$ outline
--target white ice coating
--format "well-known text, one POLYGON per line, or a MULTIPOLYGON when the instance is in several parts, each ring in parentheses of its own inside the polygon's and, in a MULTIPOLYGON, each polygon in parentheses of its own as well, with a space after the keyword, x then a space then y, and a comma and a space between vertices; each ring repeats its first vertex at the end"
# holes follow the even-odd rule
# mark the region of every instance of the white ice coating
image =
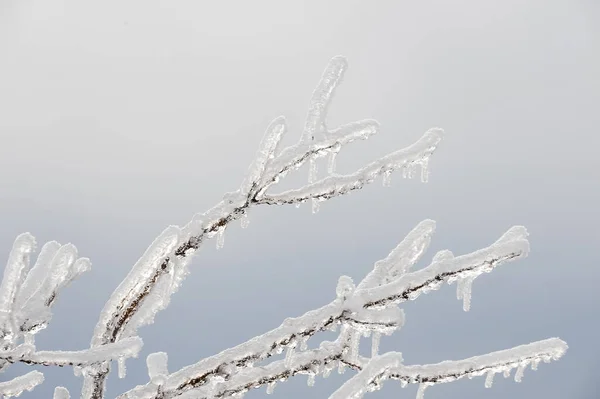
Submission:
POLYGON ((280 116, 273 120, 268 127, 260 144, 259 149, 254 160, 249 168, 247 175, 241 187, 241 193, 247 193, 254 187, 258 187, 265 170, 269 164, 275 157, 275 155, 278 150, 281 139, 286 131, 286 122, 284 116, 280 116))
POLYGON ((359 398, 367 392, 367 387, 374 383, 380 383, 384 380, 390 378, 413 383, 433 385, 440 383, 451 382, 464 377, 472 377, 486 375, 490 372, 497 373, 515 368, 523 369, 527 363, 535 359, 550 360, 557 360, 566 352, 567 346, 565 342, 557 338, 551 338, 545 340, 519 346, 509 349, 457 361, 445 361, 437 364, 408 366, 404 365, 401 355, 395 352, 389 352, 373 359, 358 373, 350 379, 328 398, 331 399, 344 399, 359 398))
MULTIPOLYGON (((281 326, 235 347, 203 360, 169 375, 164 385, 165 392, 170 392, 199 376, 207 374, 225 364, 238 363, 244 359, 252 358, 254 362, 264 359, 270 354, 279 353, 279 348, 283 349, 296 344, 290 337, 304 331, 319 331, 329 328, 332 320, 338 320, 346 326, 383 333, 390 333, 404 324, 404 313, 393 304, 416 298, 419 293, 424 293, 439 287, 439 281, 453 282, 464 276, 475 276, 488 271, 504 262, 526 255, 529 247, 523 230, 517 227, 511 229, 491 246, 465 255, 454 257, 450 251, 441 251, 436 254, 433 263, 423 269, 407 272, 429 244, 435 225, 433 221, 426 220, 413 229, 401 243, 380 264, 379 271, 398 271, 398 275, 390 283, 379 285, 380 277, 388 274, 369 273, 358 286, 373 288, 356 288, 349 277, 342 276, 336 290, 338 298, 329 304, 296 318, 286 319, 281 326), (407 252, 402 257, 398 249, 405 246, 407 252), (520 229, 522 234, 511 234, 520 229), (375 301, 384 301, 377 305, 375 301)), ((150 385, 137 387, 121 396, 123 398, 152 398, 154 390, 150 385)), ((350 330, 344 327, 340 337, 346 336, 350 330)), ((293 362, 297 360, 302 353, 294 353, 293 362)), ((227 389, 229 382, 222 388, 227 389)), ((339 365, 343 370, 343 362, 339 365)), ((283 361, 281 367, 286 366, 283 361)))
POLYGON ((28 363, 61 366, 87 366, 105 361, 116 360, 120 358, 138 357, 137 356, 143 345, 143 341, 138 337, 130 337, 117 342, 108 344, 93 348, 77 351, 32 351, 24 347, 26 344, 20 345, 13 349, 6 351, 0 351, 0 359, 9 359, 12 361, 24 361, 28 363))
POLYGON ((162 385, 165 383, 168 372, 168 356, 166 352, 157 352, 149 355, 146 360, 148 371, 148 373, 151 383, 155 385, 162 385))
POLYGON ((346 58, 342 56, 337 56, 331 59, 311 97, 307 116, 301 140, 305 142, 314 139, 316 134, 324 130, 328 108, 331 102, 335 89, 339 85, 348 66, 346 58))
MULTIPOLYGON (((132 268, 128 275, 113 293, 103 308, 92 339, 92 346, 103 345, 105 329, 114 323, 114 313, 119 312, 128 307, 131 303, 144 288, 148 280, 152 278, 162 263, 173 251, 179 243, 180 229, 175 226, 169 226, 158 236, 132 268)), ((144 315, 138 318, 138 322, 131 322, 127 325, 128 333, 124 336, 132 336, 138 327, 151 320, 154 314, 162 308, 164 298, 158 297, 153 301, 144 301, 138 311, 144 315)))
MULTIPOLYGON (((81 351, 36 351, 33 335, 46 326, 51 316, 50 309, 61 289, 91 266, 88 259, 79 257, 73 244, 62 245, 53 241, 43 246, 34 266, 29 270, 29 256, 36 242, 28 232, 16 239, 0 287, 0 338, 5 343, 0 349, 0 369, 13 362, 74 367, 75 373, 85 376, 81 398, 98 399, 103 396, 105 379, 110 360, 119 362, 119 376, 125 376, 125 359, 138 355, 142 342, 136 335, 140 326, 152 323, 157 312, 165 308, 189 272, 190 259, 205 239, 217 237, 217 248, 223 247, 224 232, 230 222, 241 218, 242 228, 247 225, 249 208, 256 205, 312 202, 315 212, 321 201, 362 188, 381 176, 387 186, 393 171, 401 170, 404 177, 412 177, 420 170, 423 183, 428 180, 430 158, 444 136, 440 128, 429 129, 423 137, 409 147, 393 152, 349 174, 335 174, 335 158, 345 144, 371 137, 380 129, 377 121, 365 120, 345 124, 333 130, 326 127, 327 110, 347 66, 346 58, 339 56, 331 60, 310 100, 309 109, 299 142, 282 150, 279 144, 288 127, 283 117, 275 118, 267 128, 256 155, 239 189, 225 194, 222 201, 183 227, 169 226, 148 248, 106 303, 92 337, 91 348, 81 351), (277 194, 267 192, 290 172, 298 169, 309 163, 309 184, 277 194), (327 177, 317 180, 317 160, 328 156, 327 177)), ((555 338, 464 360, 419 366, 404 366, 399 352, 378 355, 381 334, 391 334, 404 324, 404 312, 396 305, 440 287, 443 282, 458 284, 457 293, 468 311, 472 281, 502 263, 527 255, 529 249, 525 227, 515 226, 488 248, 457 257, 447 250, 438 252, 428 267, 411 272, 428 247, 436 224, 425 219, 356 286, 349 277, 341 276, 336 289, 336 298, 329 304, 298 317, 287 319, 277 328, 171 374, 167 371, 167 355, 161 352, 148 355, 147 362, 150 382, 125 393, 120 398, 155 398, 158 393, 166 397, 193 398, 242 397, 250 389, 265 385, 269 394, 277 383, 298 374, 306 374, 311 387, 317 375, 327 376, 335 367, 341 374, 346 369, 360 371, 331 396, 335 398, 361 397, 364 393, 379 389, 385 378, 399 379, 402 386, 411 383, 419 385, 418 398, 422 398, 428 386, 469 376, 486 375, 486 386, 491 386, 495 373, 516 369, 515 380, 520 381, 527 366, 535 369, 540 362, 559 358, 567 348, 565 343, 555 338), (307 350, 307 340, 321 330, 336 331, 339 324, 341 332, 335 342, 322 342, 317 349, 307 350), (372 338, 370 359, 359 355, 359 345, 363 336, 372 338), (261 366, 252 365, 286 350, 286 358, 261 366)), ((0 394, 14 395, 43 381, 41 373, 33 372, 14 380, 0 383, 0 394)), ((54 396, 58 399, 70 398, 67 390, 57 386, 54 396)))
POLYGON ((70 394, 66 387, 57 386, 59 387, 55 387, 53 398, 54 399, 70 399, 70 394))
POLYGON ((14 312, 16 296, 30 265, 30 254, 35 248, 36 243, 34 237, 29 233, 24 233, 16 237, 5 268, 2 282, 0 284, 0 344, 5 340, 9 341, 14 339, 17 332, 18 326, 14 325, 14 312))
POLYGON ((5 398, 14 397, 18 396, 25 391, 30 391, 38 385, 40 385, 44 380, 44 376, 41 372, 37 371, 31 371, 31 372, 8 381, 0 382, 0 396, 4 396, 5 398))
POLYGON ((278 194, 265 195, 260 201, 270 204, 296 203, 311 199, 326 199, 345 194, 353 190, 360 189, 366 184, 370 183, 377 177, 389 170, 395 170, 410 164, 419 162, 424 158, 429 157, 443 138, 443 129, 434 128, 427 131, 422 138, 410 146, 387 155, 375 161, 351 174, 343 175, 331 175, 301 188, 289 190, 278 194))

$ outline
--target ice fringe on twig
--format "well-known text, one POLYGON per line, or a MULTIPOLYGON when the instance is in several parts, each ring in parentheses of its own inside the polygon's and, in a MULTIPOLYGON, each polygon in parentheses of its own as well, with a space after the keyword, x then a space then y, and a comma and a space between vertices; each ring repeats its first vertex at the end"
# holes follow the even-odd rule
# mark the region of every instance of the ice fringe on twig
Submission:
MULTIPOLYGON (((14 362, 43 365, 73 366, 76 374, 84 377, 81 398, 103 398, 111 360, 117 360, 120 376, 125 377, 125 359, 137 356, 142 343, 137 334, 139 328, 154 321, 155 315, 166 306, 187 275, 190 260, 206 239, 217 237, 217 248, 223 247, 225 230, 233 220, 240 219, 242 227, 247 227, 249 208, 260 205, 300 204, 310 200, 315 213, 321 202, 359 189, 381 177, 386 187, 394 171, 401 171, 404 178, 412 178, 420 167, 422 182, 428 181, 430 158, 444 136, 440 128, 432 128, 413 144, 384 156, 350 173, 336 174, 335 163, 338 153, 349 143, 370 138, 380 130, 375 120, 360 120, 330 130, 326 123, 329 106, 347 68, 345 57, 337 56, 332 59, 312 95, 299 142, 282 150, 280 145, 288 129, 284 117, 275 118, 267 128, 254 160, 238 190, 225 194, 223 200, 182 227, 170 226, 156 238, 109 299, 101 313, 92 338, 90 349, 70 352, 36 351, 34 337, 51 319, 50 309, 62 288, 91 267, 88 258, 79 258, 73 244, 61 245, 53 240, 43 246, 34 266, 29 270, 29 258, 35 247, 35 240, 28 232, 16 238, 0 288, 0 369, 14 362), (309 182, 305 186, 276 193, 269 192, 281 179, 305 165, 309 165, 309 182), (317 161, 328 156, 327 176, 319 178, 317 161)), ((504 263, 526 256, 529 249, 526 229, 520 226, 513 227, 489 247, 465 255, 455 256, 447 250, 437 252, 428 266, 416 271, 410 270, 427 251, 436 223, 426 219, 417 226, 356 285, 347 275, 339 279, 333 301, 299 317, 286 319, 279 327, 239 345, 168 374, 166 352, 153 353, 146 357, 150 382, 122 394, 119 398, 210 398, 241 397, 250 389, 265 386, 271 394, 276 384, 301 373, 308 376, 307 384, 312 386, 317 375, 328 376, 335 367, 341 374, 347 369, 358 371, 331 398, 361 397, 364 393, 380 389, 385 378, 398 379, 401 385, 418 384, 418 397, 423 398, 426 388, 438 383, 449 382, 466 376, 487 375, 485 385, 491 386, 494 374, 516 368, 515 380, 520 381, 527 366, 536 369, 539 362, 558 359, 567 349, 566 343, 556 338, 464 360, 419 366, 404 366, 400 352, 378 354, 381 334, 390 335, 404 325, 404 314, 399 304, 441 287, 443 283, 457 283, 457 295, 469 310, 472 283, 479 276, 504 263), (317 348, 308 350, 305 342, 317 333, 326 330, 340 332, 335 342, 323 341, 317 348), (360 338, 371 336, 371 358, 359 354, 360 338), (286 358, 258 367, 252 365, 284 351, 286 358)), ((40 372, 33 372, 0 385, 0 394, 16 395, 44 381, 40 372)), ((70 398, 67 389, 56 387, 54 399, 70 398)))

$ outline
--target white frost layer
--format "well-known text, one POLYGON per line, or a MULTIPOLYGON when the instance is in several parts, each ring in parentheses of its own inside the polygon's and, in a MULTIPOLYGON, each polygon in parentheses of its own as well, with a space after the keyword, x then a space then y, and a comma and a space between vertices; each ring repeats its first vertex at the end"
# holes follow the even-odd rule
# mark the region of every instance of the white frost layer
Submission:
POLYGON ((464 377, 471 377, 484 375, 490 372, 497 373, 516 368, 520 368, 536 360, 550 361, 559 359, 568 350, 565 342, 557 338, 551 338, 545 340, 515 347, 511 349, 499 351, 458 361, 446 361, 435 364, 418 366, 406 366, 402 364, 402 357, 396 352, 390 352, 372 359, 365 368, 350 379, 328 398, 331 399, 342 399, 361 398, 373 384, 379 384, 384 380, 390 378, 397 379, 406 383, 414 383, 430 385, 441 383, 451 382, 464 377))
MULTIPOLYGON (((103 308, 92 339, 92 346, 97 346, 103 344, 104 335, 108 329, 112 328, 115 321, 115 314, 127 308, 131 303, 144 289, 147 283, 156 272, 161 263, 169 256, 179 243, 180 235, 180 229, 176 226, 170 226, 161 233, 147 249, 140 259, 135 264, 130 272, 113 293, 103 308)), ((140 318, 138 322, 128 327, 130 330, 128 335, 133 336, 138 327, 151 319, 156 311, 160 310, 161 304, 154 301, 148 301, 147 306, 150 308, 145 316, 140 318)), ((156 298, 157 302, 161 298, 156 298)))
POLYGON ((36 386, 41 384, 44 380, 44 376, 41 372, 33 371, 23 375, 15 378, 9 381, 4 382, 0 382, 0 395, 3 395, 8 398, 8 397, 19 396, 22 392, 27 391, 33 390, 36 386))
POLYGON ((55 388, 54 392, 53 399, 70 399, 70 394, 68 390, 64 387, 59 386, 55 388))
POLYGON ((33 352, 22 350, 27 344, 21 345, 12 350, 0 352, 0 359, 10 359, 13 361, 25 361, 30 363, 60 366, 74 365, 79 366, 86 366, 106 361, 115 360, 123 358, 137 357, 143 345, 143 341, 138 337, 130 337, 117 342, 79 351, 41 351, 33 352))

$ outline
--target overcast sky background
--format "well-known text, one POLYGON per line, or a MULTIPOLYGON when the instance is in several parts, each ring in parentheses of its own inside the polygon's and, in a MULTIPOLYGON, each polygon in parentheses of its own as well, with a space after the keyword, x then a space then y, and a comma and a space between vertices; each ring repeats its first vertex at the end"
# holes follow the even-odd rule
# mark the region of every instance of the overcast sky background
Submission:
MULTIPOLYGON (((140 331, 145 343, 142 357, 128 362, 128 379, 119 381, 113 372, 108 382, 108 399, 146 380, 145 356, 153 351, 168 351, 170 372, 278 326, 285 317, 296 316, 332 300, 338 276, 346 273, 358 281, 423 218, 437 220, 437 231, 425 263, 441 248, 461 254, 489 245, 511 226, 519 223, 530 229, 531 257, 503 266, 475 281, 471 312, 463 312, 452 285, 406 305, 407 326, 382 342, 382 349, 402 351, 407 365, 458 359, 556 336, 568 341, 569 351, 561 361, 526 371, 522 384, 497 376, 492 389, 484 389, 484 377, 429 388, 425 398, 513 398, 584 399, 600 397, 599 291, 600 159, 598 155, 600 115, 600 3, 592 0, 552 1, 310 1, 111 1, 3 0, 0 9, 0 259, 6 259, 15 235, 30 230, 41 244, 49 240, 74 243, 93 263, 93 270, 67 289, 57 302, 51 326, 37 337, 38 349, 76 350, 88 347, 98 315, 108 297, 155 236, 168 224, 182 224, 219 201, 223 194, 238 187, 269 121, 283 113, 290 125, 289 145, 299 137, 311 92, 330 58, 340 53, 348 57, 350 66, 330 113, 329 126, 371 117, 381 121, 381 135, 347 148, 339 156, 338 171, 347 173, 390 151, 412 143, 429 127, 442 126, 448 135, 432 159, 429 184, 393 175, 391 188, 383 188, 379 181, 360 191, 324 204, 315 216, 307 206, 255 208, 247 231, 231 225, 221 252, 209 241, 194 260, 191 275, 155 324, 140 331)), ((318 379, 311 389, 302 376, 277 386, 273 398, 328 397, 349 375, 318 379)), ((76 399, 82 382, 68 369, 45 369, 46 382, 24 398, 50 398, 55 385, 66 385, 76 399)), ((413 398, 417 389, 389 382, 372 398, 413 398)), ((0 376, 2 381, 31 370, 18 364, 0 376)), ((305 181, 304 170, 284 184, 290 188, 305 181)), ((266 397, 264 388, 247 394, 248 398, 266 397)))

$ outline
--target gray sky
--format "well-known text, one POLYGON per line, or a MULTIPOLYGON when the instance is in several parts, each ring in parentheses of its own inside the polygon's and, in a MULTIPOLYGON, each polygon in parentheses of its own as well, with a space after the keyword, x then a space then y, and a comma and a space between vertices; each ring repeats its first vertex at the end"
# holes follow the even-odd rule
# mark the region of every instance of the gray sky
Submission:
MULTIPOLYGON (((37 339, 39 349, 81 349, 87 347, 102 304, 155 236, 168 224, 183 224, 238 186, 270 119, 284 113, 290 125, 289 144, 298 138, 311 92, 331 56, 347 55, 350 66, 330 113, 330 126, 369 117, 381 121, 381 135, 343 150, 339 157, 339 172, 351 171, 387 152, 415 141, 428 127, 442 126, 448 134, 431 162, 431 179, 427 185, 393 176, 391 189, 376 183, 359 192, 324 203, 316 216, 306 207, 254 208, 248 231, 232 225, 220 252, 210 241, 194 260, 191 275, 153 325, 141 331, 145 344, 142 358, 128 362, 128 379, 109 378, 108 398, 147 381, 144 356, 153 351, 168 351, 171 372, 279 325, 285 317, 296 316, 332 300, 341 273, 359 279, 422 219, 433 218, 438 226, 429 256, 446 247, 458 255, 487 246, 515 223, 528 227, 533 251, 528 259, 506 265, 475 281, 471 312, 465 313, 451 286, 406 305, 407 326, 382 342, 382 349, 402 351, 407 364, 463 358, 554 336, 567 340, 570 348, 563 360, 526 372, 522 383, 497 378, 492 389, 485 389, 483 378, 428 388, 425 398, 599 398, 598 371, 600 367, 598 270, 600 160, 597 154, 600 93, 600 5, 593 0, 551 1, 428 1, 416 2, 303 1, 109 1, 5 0, 0 5, 0 259, 5 259, 16 234, 30 230, 40 241, 73 242, 93 263, 93 270, 66 290, 55 307, 54 321, 37 339)), ((328 397, 346 376, 317 379, 314 389, 301 377, 276 387, 274 398, 328 397)), ((81 382, 68 370, 46 370, 46 383, 22 398, 48 398, 56 385, 66 385, 77 398, 81 382)), ((413 397, 417 389, 389 382, 372 398, 413 397)), ((7 380, 30 369, 15 365, 1 376, 7 380)), ((302 183, 307 173, 301 170, 301 179, 291 177, 284 187, 302 183)), ((247 398, 265 397, 263 389, 250 393, 247 398)))

